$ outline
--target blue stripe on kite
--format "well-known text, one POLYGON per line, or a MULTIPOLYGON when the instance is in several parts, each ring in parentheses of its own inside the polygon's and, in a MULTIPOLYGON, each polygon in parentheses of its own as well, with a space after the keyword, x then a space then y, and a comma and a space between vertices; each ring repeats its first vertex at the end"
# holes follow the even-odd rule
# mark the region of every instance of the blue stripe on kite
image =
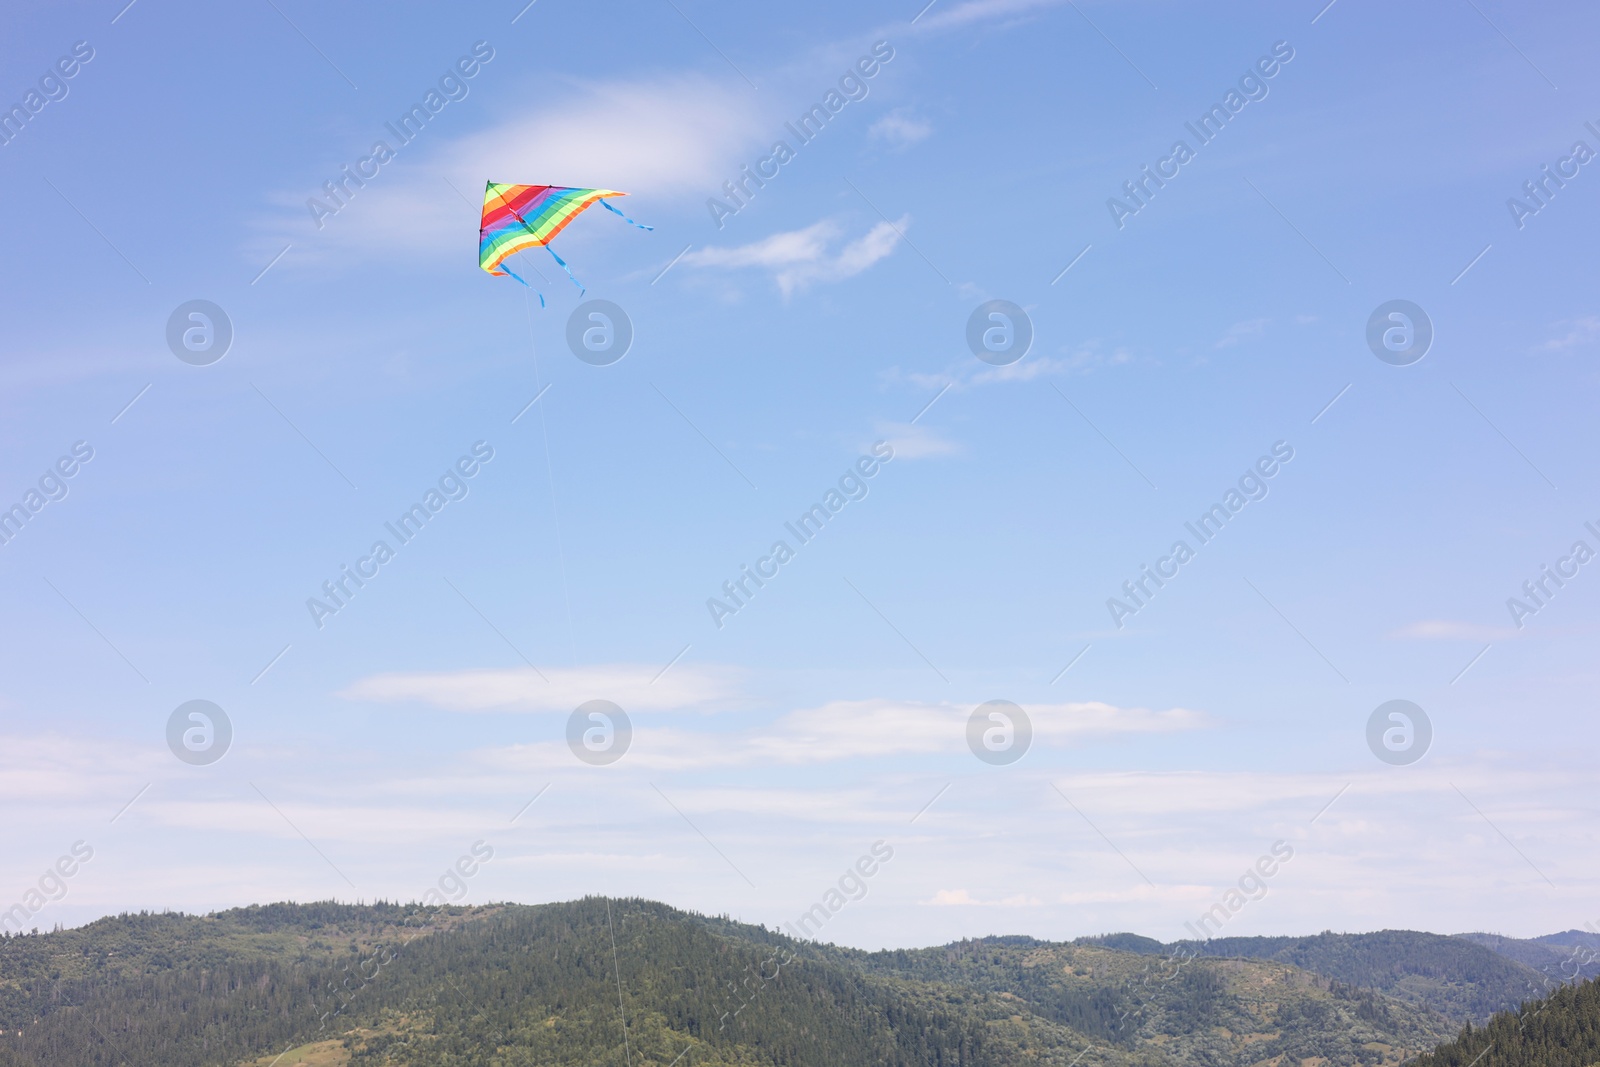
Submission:
POLYGON ((545 246, 557 263, 562 266, 564 270, 575 285, 579 288, 581 293, 586 291, 585 287, 577 280, 564 260, 547 244, 545 246))
POLYGON ((602 206, 608 210, 616 214, 627 222, 639 228, 649 231, 653 231, 653 226, 637 223, 612 205, 602 197, 598 202, 602 206))

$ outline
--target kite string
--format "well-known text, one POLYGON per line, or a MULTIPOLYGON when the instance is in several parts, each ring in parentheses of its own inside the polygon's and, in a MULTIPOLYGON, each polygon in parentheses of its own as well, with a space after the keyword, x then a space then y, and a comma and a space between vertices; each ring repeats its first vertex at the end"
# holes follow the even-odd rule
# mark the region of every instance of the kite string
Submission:
POLYGON ((545 300, 541 292, 534 290, 525 280, 505 266, 503 262, 498 269, 531 290, 539 299, 542 309, 546 306, 545 300))
MULTIPOLYGON (((538 413, 545 452, 553 531, 557 547, 562 590, 565 607, 569 642, 572 648, 572 662, 575 667, 578 662, 578 652, 566 562, 557 501, 557 495, 553 467, 553 458, 545 413, 545 405, 540 405, 538 413)), ((528 305, 528 318, 530 333, 530 353, 536 384, 541 393, 544 387, 541 381, 533 317, 528 305)))

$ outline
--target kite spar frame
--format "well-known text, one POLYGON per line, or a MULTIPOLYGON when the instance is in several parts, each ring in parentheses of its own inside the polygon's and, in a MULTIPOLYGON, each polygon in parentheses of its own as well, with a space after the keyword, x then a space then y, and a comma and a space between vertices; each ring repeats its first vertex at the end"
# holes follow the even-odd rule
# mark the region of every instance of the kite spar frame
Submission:
MULTIPOLYGON (((523 215, 512 206, 503 193, 496 189, 495 194, 513 217, 537 240, 538 234, 527 222, 523 215)), ((548 241, 539 241, 540 245, 545 248, 579 289, 581 294, 586 293, 586 288, 576 279, 567 263, 550 246, 548 241)), ((643 230, 652 231, 655 227, 638 223, 613 206, 605 198, 601 197, 596 200, 601 206, 622 218, 626 222, 643 230)), ((498 266, 502 271, 530 289, 532 288, 526 281, 505 267, 503 260, 498 266)), ((539 297, 542 307, 546 306, 543 295, 537 290, 533 290, 539 297)), ((483 230, 480 226, 480 242, 482 238, 483 230)))

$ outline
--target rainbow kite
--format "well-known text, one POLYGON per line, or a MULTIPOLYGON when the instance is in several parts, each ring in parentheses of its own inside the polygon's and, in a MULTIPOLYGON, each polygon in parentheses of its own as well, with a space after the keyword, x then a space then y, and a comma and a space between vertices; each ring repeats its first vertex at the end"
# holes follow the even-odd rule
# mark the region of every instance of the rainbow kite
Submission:
POLYGON ((607 202, 605 198, 628 195, 614 190, 507 184, 487 182, 480 228, 480 266, 492 275, 512 277, 526 286, 526 281, 504 267, 504 261, 517 252, 536 246, 544 246, 579 288, 583 290, 564 260, 549 247, 549 242, 578 215, 596 202, 631 224, 650 231, 653 227, 638 224, 607 202))

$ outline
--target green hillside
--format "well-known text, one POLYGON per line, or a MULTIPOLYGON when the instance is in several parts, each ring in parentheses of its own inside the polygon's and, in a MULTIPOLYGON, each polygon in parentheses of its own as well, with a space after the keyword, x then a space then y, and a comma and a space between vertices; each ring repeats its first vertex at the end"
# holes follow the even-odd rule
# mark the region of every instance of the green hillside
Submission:
POLYGON ((1410 931, 1387 930, 1368 934, 1323 934, 1305 937, 1237 937, 1178 943, 1203 955, 1278 960, 1357 987, 1373 990, 1413 1005, 1426 1006, 1459 1022, 1479 1022, 1546 992, 1549 984, 1537 970, 1479 944, 1456 937, 1410 931))
MULTIPOLYGON (((589 899, 567 904, 474 909, 452 924, 424 909, 377 909, 371 917, 338 914, 338 941, 296 933, 293 921, 253 928, 234 911, 205 919, 180 916, 131 917, 76 931, 0 941, 0 977, 37 1016, 10 1020, 0 1050, 5 1067, 70 1067, 127 1063, 175 1067, 270 1062, 287 1048, 311 1046, 280 1061, 361 1065, 670 1065, 691 1048, 693 1064, 831 1066, 842 1064, 1066 1064, 1088 1044, 1080 1035, 1028 1017, 1000 996, 924 988, 873 976, 757 927, 707 920, 646 901, 589 899), (97 938, 115 933, 135 963, 104 965, 97 938)), ((304 927, 326 922, 319 906, 310 906, 304 927)))
MULTIPOLYGON (((13 937, 0 941, 0 1029, 15 1030, 57 1006, 81 1003, 91 989, 130 981, 151 980, 169 972, 197 966, 215 971, 250 961, 303 969, 329 965, 347 953, 367 951, 380 942, 396 938, 409 926, 421 929, 422 909, 388 905, 356 906, 326 902, 306 905, 279 904, 238 909, 204 918, 175 914, 139 914, 105 918, 79 928, 42 935, 13 937)), ((442 927, 466 920, 469 913, 463 908, 429 909, 426 923, 442 927)))
POLYGON ((1600 976, 1600 938, 1582 931, 1573 930, 1532 939, 1519 939, 1484 933, 1468 933, 1454 936, 1482 945, 1507 958, 1523 964, 1558 983, 1600 976))
POLYGON ((1332 1067, 1392 1063, 1453 1033, 1454 1025, 1438 1014, 1276 962, 1136 954, 1090 944, 1054 944, 1026 938, 992 938, 931 949, 867 953, 831 950, 866 970, 905 981, 968 988, 1017 998, 1036 1016, 1073 1029, 1100 1043, 1142 1057, 1159 1056, 1163 1062, 1231 1067, 1317 1060, 1332 1067))
MULTIPOLYGON (((1279 959, 1150 953, 1148 939, 1059 944, 1006 936, 919 950, 868 952, 794 940, 760 927, 686 913, 649 901, 590 899, 562 904, 446 909, 391 905, 272 905, 204 916, 148 915, 107 918, 80 929, 0 939, 0 1067, 244 1067, 603 1067, 780 1067, 1389 1067, 1455 1034, 1459 1025, 1426 1007, 1279 959)), ((1392 935, 1385 944, 1406 952, 1412 943, 1392 935)))
POLYGON ((1522 1005, 1517 1011, 1498 1014, 1483 1028, 1467 1028, 1458 1038, 1415 1060, 1409 1067, 1587 1067, 1600 1062, 1600 982, 1593 980, 1563 987, 1549 997, 1522 1005))

